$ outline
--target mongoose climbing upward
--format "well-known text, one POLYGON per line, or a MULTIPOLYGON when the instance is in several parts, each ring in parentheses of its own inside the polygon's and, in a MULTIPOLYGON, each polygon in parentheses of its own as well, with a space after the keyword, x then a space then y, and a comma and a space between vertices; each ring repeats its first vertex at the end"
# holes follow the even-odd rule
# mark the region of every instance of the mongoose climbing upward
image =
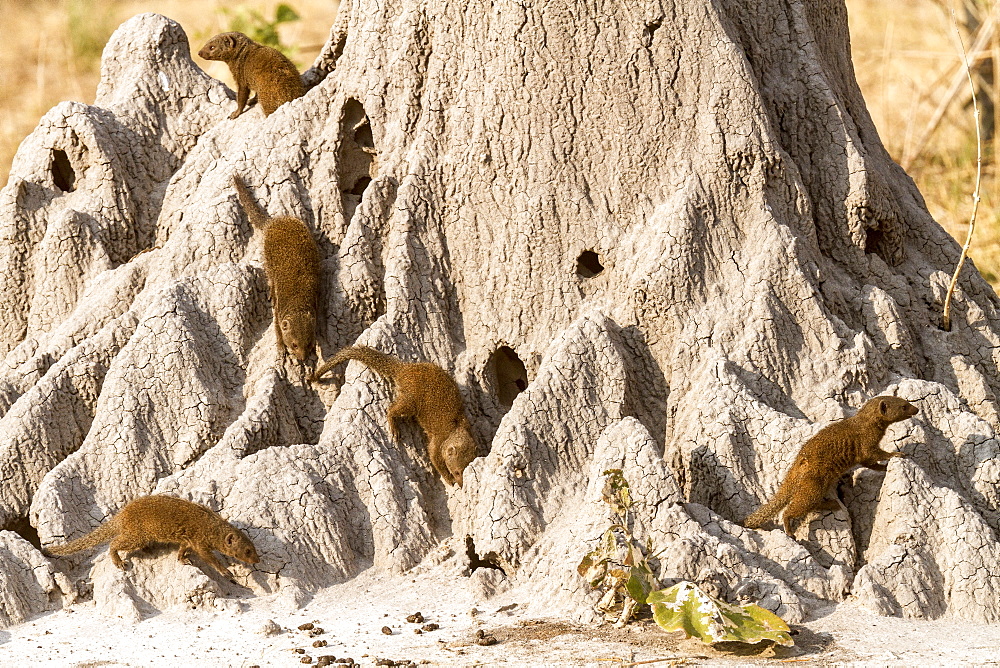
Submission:
POLYGON ((300 219, 285 216, 270 218, 250 194, 242 178, 234 173, 233 180, 240 202, 254 228, 263 230, 264 268, 269 284, 277 342, 281 351, 289 350, 298 359, 304 362, 309 354, 314 350, 320 275, 318 249, 310 229, 300 219))
POLYGON ((350 346, 339 351, 313 374, 314 383, 325 373, 346 360, 358 360, 395 384, 395 397, 386 414, 391 435, 395 440, 400 439, 394 418, 414 417, 428 437, 428 452, 432 465, 446 483, 462 486, 464 469, 477 455, 478 448, 471 434, 470 426, 465 414, 463 401, 456 383, 442 367, 429 363, 407 363, 366 346, 350 346))
POLYGON ((205 506, 176 497, 164 495, 152 495, 137 498, 130 502, 109 520, 87 535, 62 545, 49 546, 45 551, 50 555, 66 555, 94 547, 110 540, 109 551, 110 557, 115 566, 123 570, 126 566, 118 552, 130 553, 157 543, 178 544, 178 561, 188 563, 188 555, 192 551, 226 578, 232 580, 234 575, 213 555, 213 550, 251 564, 259 563, 259 557, 251 540, 241 531, 231 525, 216 513, 205 506))
POLYGON ((841 507, 838 501, 824 499, 828 491, 845 472, 858 465, 879 471, 886 471, 886 465, 879 462, 895 457, 905 457, 904 453, 896 452, 891 453, 880 449, 879 444, 890 424, 904 420, 917 414, 918 409, 904 399, 888 396, 880 396, 870 400, 853 416, 833 423, 823 428, 804 444, 773 498, 747 517, 743 525, 748 528, 757 528, 784 509, 783 524, 786 533, 792 536, 791 519, 803 517, 814 510, 835 510, 841 507))
POLYGON ((306 93, 299 74, 293 63, 279 51, 271 47, 259 44, 240 32, 225 32, 212 37, 199 52, 199 56, 208 60, 222 61, 228 64, 237 86, 237 110, 229 117, 234 120, 244 111, 251 88, 255 91, 265 116, 269 115, 281 104, 302 96, 306 93))

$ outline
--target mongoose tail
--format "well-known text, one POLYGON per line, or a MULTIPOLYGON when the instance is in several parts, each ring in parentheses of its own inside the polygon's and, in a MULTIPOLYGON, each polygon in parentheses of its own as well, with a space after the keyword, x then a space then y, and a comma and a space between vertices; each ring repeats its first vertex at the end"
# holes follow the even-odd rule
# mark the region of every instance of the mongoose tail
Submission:
POLYGON ((233 183, 237 193, 239 201, 247 216, 252 226, 259 229, 263 229, 270 217, 267 214, 250 193, 245 182, 239 174, 233 174, 233 183))
POLYGON ((79 538, 64 544, 49 546, 43 550, 48 555, 55 555, 60 556, 67 555, 95 547, 108 542, 118 535, 118 528, 113 518, 93 531, 79 538))
POLYGON ((768 521, 776 516, 790 501, 793 494, 791 487, 787 481, 782 483, 772 499, 767 502, 745 518, 742 526, 752 529, 758 528, 768 521))
POLYGON ((367 346, 358 345, 346 347, 337 352, 333 358, 321 365, 311 377, 312 382, 318 382, 323 375, 342 362, 349 360, 355 360, 361 362, 380 375, 391 380, 395 380, 398 372, 403 363, 398 359, 367 346))

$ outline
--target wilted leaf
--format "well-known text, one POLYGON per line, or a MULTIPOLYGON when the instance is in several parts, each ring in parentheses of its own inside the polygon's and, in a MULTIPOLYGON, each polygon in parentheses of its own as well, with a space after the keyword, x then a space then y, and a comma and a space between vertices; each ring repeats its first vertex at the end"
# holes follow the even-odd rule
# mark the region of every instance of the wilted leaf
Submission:
POLYGON ((631 506, 631 502, 628 483, 624 478, 623 473, 621 469, 610 469, 603 472, 606 477, 606 479, 602 494, 604 501, 610 505, 613 511, 620 517, 624 518, 626 512, 631 506))
POLYGON ((776 615, 756 605, 736 606, 721 601, 705 593, 692 583, 684 581, 670 588, 650 593, 646 600, 652 607, 654 620, 667 631, 683 630, 687 636, 694 636, 707 643, 730 642, 756 643, 762 640, 771 640, 779 644, 789 646, 793 644, 787 624, 776 615))
POLYGON ((577 568, 579 574, 586 579, 591 586, 595 588, 601 584, 606 576, 608 560, 597 549, 584 556, 577 568))

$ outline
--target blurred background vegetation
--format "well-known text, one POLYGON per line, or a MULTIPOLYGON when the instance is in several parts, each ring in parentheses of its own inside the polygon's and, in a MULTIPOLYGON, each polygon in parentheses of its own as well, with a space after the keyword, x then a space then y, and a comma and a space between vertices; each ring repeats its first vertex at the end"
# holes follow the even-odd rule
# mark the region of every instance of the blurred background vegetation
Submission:
MULTIPOLYGON (((995 29, 995 0, 847 0, 856 75, 880 135, 892 157, 906 168, 922 192, 932 215, 961 242, 965 239, 976 172, 976 141, 970 98, 949 13, 954 8, 972 60, 983 113, 984 147, 982 198, 971 256, 979 269, 995 288, 1000 287, 1000 215, 993 144, 1000 131, 1000 113, 993 113, 995 99, 1000 103, 992 72, 1000 72, 1000 29, 995 29)), ((337 0, 231 1, 213 0, 0 0, 5 38, 0 43, 0 184, 6 184, 9 167, 18 144, 36 125, 40 117, 58 101, 70 99, 92 104, 99 76, 100 56, 107 38, 125 19, 144 11, 158 12, 179 21, 187 33, 194 53, 212 34, 235 29, 283 49, 302 71, 309 66, 324 42, 336 13, 337 0)), ((208 73, 232 85, 230 73, 224 63, 195 59, 208 73)))
POLYGON ((11 0, 0 0, 0 13, 3 38, 0 42, 0 185, 6 184, 10 166, 18 145, 36 126, 41 116, 58 102, 68 99, 93 104, 100 73, 100 59, 105 44, 114 30, 128 18, 143 12, 157 12, 178 21, 187 33, 195 62, 212 76, 234 86, 228 67, 223 62, 203 60, 196 55, 198 49, 213 35, 227 30, 239 30, 258 40, 281 48, 302 71, 309 67, 325 42, 337 11, 337 0, 11 0))
POLYGON ((1000 285, 1000 220, 995 147, 1000 114, 993 111, 1000 102, 992 73, 1000 71, 1000 31, 994 29, 997 9, 995 0, 847 0, 854 63, 857 79, 882 140, 892 157, 914 178, 932 216, 963 244, 971 212, 976 172, 976 132, 970 92, 951 15, 953 9, 974 71, 984 141, 980 208, 970 254, 980 272, 997 289, 1000 285))

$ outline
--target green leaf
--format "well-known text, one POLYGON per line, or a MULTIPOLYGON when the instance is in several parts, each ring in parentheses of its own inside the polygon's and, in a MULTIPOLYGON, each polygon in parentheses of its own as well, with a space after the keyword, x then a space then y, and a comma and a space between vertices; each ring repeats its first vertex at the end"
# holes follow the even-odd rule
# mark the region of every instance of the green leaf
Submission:
POLYGON ((778 644, 789 646, 793 644, 787 624, 776 615, 756 605, 736 606, 721 601, 705 593, 693 583, 684 581, 672 587, 650 593, 645 599, 652 607, 654 620, 667 631, 683 630, 688 637, 694 636, 706 643, 731 642, 755 643, 765 640, 771 640, 778 644))
POLYGON ((290 5, 283 3, 278 5, 275 15, 275 24, 300 20, 300 16, 290 5))
POLYGON ((647 603, 647 596, 659 586, 659 583, 644 560, 639 566, 632 567, 629 572, 629 577, 625 585, 628 595, 640 605, 647 603))

